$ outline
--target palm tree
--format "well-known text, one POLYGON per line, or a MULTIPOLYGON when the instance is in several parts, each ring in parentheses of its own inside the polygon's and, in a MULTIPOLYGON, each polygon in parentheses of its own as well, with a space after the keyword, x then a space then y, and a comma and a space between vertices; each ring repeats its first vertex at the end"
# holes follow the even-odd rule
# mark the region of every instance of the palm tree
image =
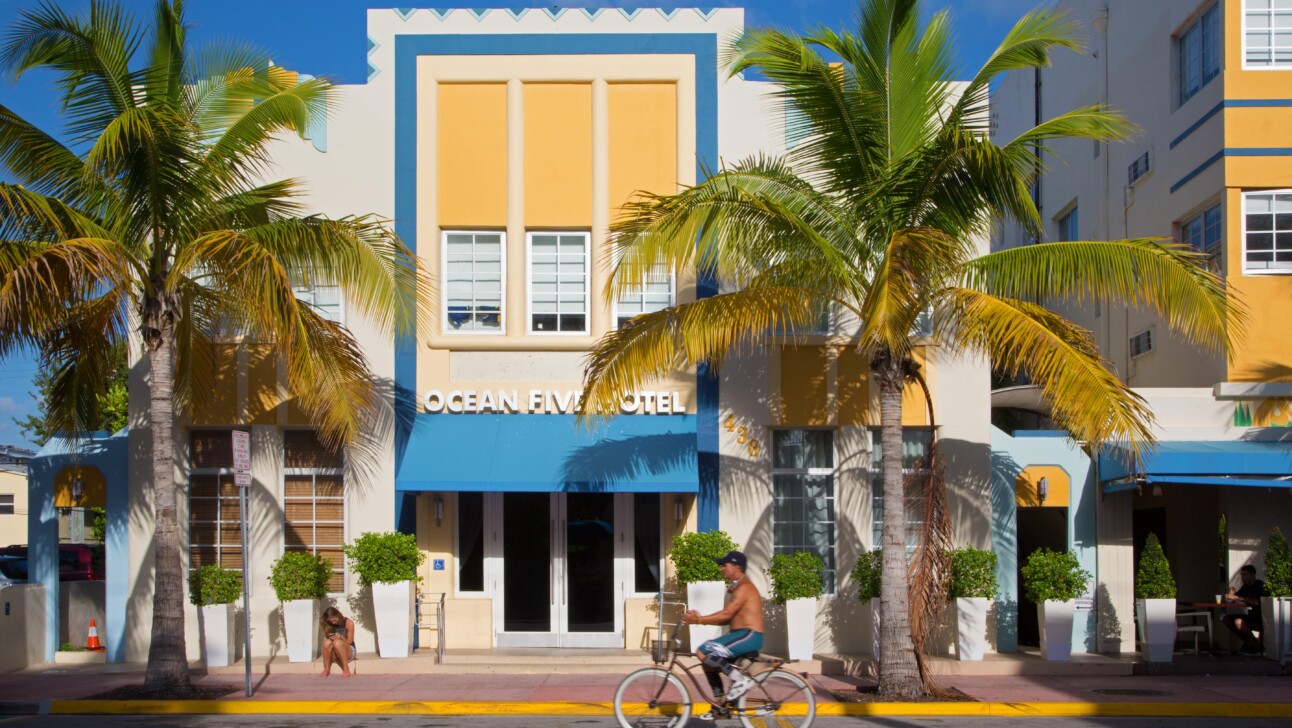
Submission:
POLYGON ((1076 26, 1064 13, 1039 9, 1022 18, 968 84, 952 85, 949 16, 938 12, 921 28, 917 0, 863 0, 855 34, 819 29, 805 36, 755 28, 733 43, 727 56, 731 75, 753 68, 775 83, 780 100, 794 112, 790 131, 805 140, 782 158, 746 159, 675 195, 638 195, 614 227, 617 260, 608 296, 640 283, 656 264, 713 277, 721 293, 643 316, 600 341, 586 359, 584 409, 589 416, 613 412, 621 392, 635 390, 663 373, 705 362, 718 366, 729 353, 763 346, 767 332, 808 327, 826 305, 857 322, 850 346, 867 359, 880 396, 883 576, 880 692, 896 698, 924 692, 911 636, 902 470, 902 390, 921 379, 911 353, 918 318, 932 314, 935 338, 947 352, 988 356, 1001 371, 1028 373, 1053 409, 1054 418, 1078 440, 1151 443, 1151 412, 1108 368, 1089 332, 1044 307, 1050 302, 1120 301, 1158 311, 1177 334, 1202 346, 1226 349, 1237 311, 1220 283, 1185 246, 1151 239, 1044 243, 983 255, 979 245, 994 218, 1010 215, 1039 237, 1044 228, 1028 188, 1038 171, 1036 149, 1064 137, 1114 141, 1126 139, 1133 128, 1113 111, 1096 106, 1076 109, 1040 124, 1001 146, 988 140, 986 107, 991 81, 1004 72, 1046 65, 1051 50, 1080 48, 1076 26))
POLYGON ((183 583, 172 438, 175 421, 212 382, 211 348, 215 340, 265 342, 284 364, 291 397, 315 422, 324 441, 336 447, 352 443, 380 405, 381 394, 352 333, 295 298, 294 286, 339 285, 356 316, 385 333, 410 331, 420 285, 413 256, 380 219, 366 215, 331 219, 302 213, 301 185, 293 180, 262 182, 272 141, 288 131, 304 135, 309 120, 325 115, 332 86, 273 67, 262 54, 226 43, 190 50, 181 0, 158 0, 148 31, 111 1, 93 0, 86 17, 72 17, 51 3, 23 13, 4 38, 0 62, 14 77, 40 67, 55 72, 67 123, 65 143, 0 106, 0 162, 16 182, 0 184, 0 351, 34 345, 53 366, 51 428, 74 433, 91 422, 114 346, 137 331, 150 380, 148 412, 134 423, 151 434, 155 569, 152 633, 144 689, 173 694, 191 690, 184 645, 183 583))

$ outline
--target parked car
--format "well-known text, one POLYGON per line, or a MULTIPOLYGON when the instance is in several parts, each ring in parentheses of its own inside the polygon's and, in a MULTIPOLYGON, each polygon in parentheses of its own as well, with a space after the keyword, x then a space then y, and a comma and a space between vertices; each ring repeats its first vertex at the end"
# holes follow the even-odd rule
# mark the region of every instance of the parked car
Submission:
MULTIPOLYGON (((99 554, 102 548, 83 544, 59 544, 59 581, 103 580, 104 576, 103 558, 99 554)), ((25 563, 28 556, 28 545, 11 545, 0 550, 0 557, 6 556, 19 558, 25 563)))
POLYGON ((0 587, 26 583, 28 578, 27 562, 25 558, 9 556, 0 556, 0 587))

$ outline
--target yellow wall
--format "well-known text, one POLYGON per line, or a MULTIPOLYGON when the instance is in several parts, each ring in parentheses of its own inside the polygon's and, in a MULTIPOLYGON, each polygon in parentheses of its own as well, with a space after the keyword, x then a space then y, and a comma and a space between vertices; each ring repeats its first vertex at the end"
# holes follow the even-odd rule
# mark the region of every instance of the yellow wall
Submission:
POLYGON ((507 220, 507 89, 504 83, 486 84, 441 84, 438 88, 438 190, 438 214, 441 227, 505 227, 507 220))
POLYGON ((22 473, 0 472, 0 493, 14 495, 14 514, 0 514, 0 546, 23 544, 28 543, 28 487, 27 476, 22 473))
POLYGON ((1070 499, 1070 476, 1061 466, 1035 465, 1024 469, 1016 478, 1016 505, 1023 507, 1068 507, 1070 499), (1042 477, 1047 478, 1047 497, 1043 504, 1039 501, 1037 485, 1042 477))
POLYGON ((208 425, 241 424, 238 409, 238 378, 237 345, 215 345, 213 347, 214 368, 212 385, 209 392, 195 393, 194 402, 193 424, 208 425))
POLYGON ((270 347, 261 345, 247 347, 247 420, 252 424, 275 425, 278 421, 277 408, 281 401, 278 388, 278 362, 270 347))
POLYGON ((1292 70, 1243 70, 1242 21, 1242 0, 1224 0, 1223 21, 1225 40, 1223 47, 1224 59, 1224 86, 1226 98, 1251 98, 1260 99, 1292 97, 1292 70))
POLYGON ((780 352, 780 424, 798 426, 829 426, 828 395, 829 353, 826 347, 820 346, 784 347, 780 352))
POLYGON ((677 163, 677 89, 674 83, 610 83, 608 87, 610 160, 609 167, 609 184, 610 220, 617 221, 623 204, 629 201, 635 192, 644 190, 662 194, 675 192, 678 184, 677 163))
POLYGON ((1242 275, 1242 210, 1241 189, 1232 188, 1227 191, 1226 240, 1228 261, 1227 285, 1244 301, 1248 311, 1246 335, 1237 345, 1228 367, 1228 381, 1268 381, 1292 379, 1292 334, 1286 326, 1288 306, 1292 299, 1292 277, 1284 275, 1242 275))
POLYGON ((106 507, 106 478, 98 468, 93 466, 65 466, 55 475, 54 486, 55 492, 54 503, 55 507, 106 507), (82 479, 83 495, 79 502, 73 498, 73 482, 78 476, 82 479))
POLYGON ((589 228, 592 221, 592 84, 526 83, 524 87, 524 218, 526 228, 589 228))

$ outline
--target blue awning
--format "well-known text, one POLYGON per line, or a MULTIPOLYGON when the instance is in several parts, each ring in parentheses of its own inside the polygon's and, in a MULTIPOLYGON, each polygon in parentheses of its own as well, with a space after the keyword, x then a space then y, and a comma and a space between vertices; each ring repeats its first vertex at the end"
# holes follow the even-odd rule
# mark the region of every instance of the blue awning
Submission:
POLYGON ((539 414, 423 414, 418 414, 402 458, 397 467, 396 491, 581 492, 698 492, 698 468, 695 417, 690 415, 623 415, 581 430, 573 415, 539 414))
POLYGON ((1104 493, 1131 489, 1142 483, 1165 483, 1224 486, 1271 487, 1292 488, 1292 442, 1248 441, 1167 441, 1158 443, 1155 449, 1144 452, 1141 467, 1131 468, 1128 448, 1124 445, 1106 446, 1099 455, 1099 474, 1104 493))

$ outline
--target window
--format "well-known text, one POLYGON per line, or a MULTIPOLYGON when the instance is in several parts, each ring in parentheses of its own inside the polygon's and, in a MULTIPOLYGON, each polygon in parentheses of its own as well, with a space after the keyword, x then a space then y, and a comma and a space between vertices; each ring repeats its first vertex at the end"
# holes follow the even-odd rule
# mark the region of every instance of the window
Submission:
POLYGON ((311 286, 301 285, 294 285, 293 291, 297 299, 313 308, 321 316, 330 321, 342 323, 342 310, 340 288, 336 285, 326 285, 316 284, 311 286))
POLYGON ((655 265, 642 286, 634 286, 622 292, 616 303, 615 310, 616 328, 623 328, 637 315, 659 311, 674 304, 674 283, 673 278, 664 265, 655 265))
POLYGON ((1252 67, 1292 68, 1292 0, 1244 0, 1243 30, 1245 66, 1252 67))
POLYGON ((13 515, 16 513, 15 506, 15 495, 11 494, 0 494, 0 515, 13 515))
POLYGON ((1220 22, 1219 5, 1212 5, 1177 36, 1178 105, 1182 105, 1202 89, 1207 83, 1218 75, 1220 70, 1220 22))
POLYGON ((1130 356, 1133 358, 1146 354, 1154 350, 1153 330, 1151 328, 1143 331, 1130 338, 1129 343, 1130 356))
POLYGON ((1180 224, 1180 241, 1191 246, 1195 251, 1210 256, 1215 260, 1219 258, 1222 248, 1221 204, 1216 203, 1203 211, 1184 221, 1180 224))
POLYGON ((1128 185, 1133 185, 1151 171, 1151 151, 1146 151, 1128 165, 1127 171, 1128 181, 1128 185))
MULTIPOLYGON (((911 429, 903 431, 902 473, 907 485, 908 505, 913 484, 911 476, 925 469, 933 435, 930 430, 911 429)), ((882 544, 883 514, 883 490, 882 473, 883 451, 880 431, 872 429, 871 469, 872 491, 872 548, 880 548, 882 544)), ((918 543, 919 530, 923 522, 918 516, 920 512, 908 506, 906 513, 906 543, 908 554, 913 551, 918 543)))
POLYGON ((590 236, 586 233, 529 233, 530 333, 587 333, 588 301, 588 281, 587 268, 590 236))
POLYGON ((1269 272, 1292 271, 1292 190, 1279 190, 1270 192, 1244 193, 1244 272, 1269 272))
POLYGON ((460 492, 458 496, 458 552, 458 592, 484 592, 484 494, 479 492, 460 492))
POLYGON ((654 493, 636 493, 633 497, 634 543, 634 591, 638 593, 658 593, 661 588, 661 496, 654 493))
POLYGON ((1057 220, 1057 240, 1062 241, 1073 241, 1080 240, 1079 233, 1079 214, 1078 207, 1074 206, 1070 211, 1066 213, 1057 220))
POLYGON ((327 591, 334 593, 344 591, 345 560, 341 550, 345 540, 345 498, 343 482, 343 455, 322 445, 313 430, 289 430, 284 432, 284 480, 283 499, 285 551, 302 551, 331 560, 334 572, 327 591))
POLYGON ((238 488, 234 481, 231 430, 192 430, 190 434, 189 464, 190 546, 190 569, 212 564, 220 564, 229 569, 242 570, 241 535, 238 488))
POLYGON ((772 512, 773 554, 807 551, 816 554, 826 566, 822 575, 825 594, 835 593, 836 574, 835 555, 836 508, 834 490, 833 433, 828 430, 775 430, 773 434, 773 507, 772 512))
POLYGON ((446 232, 444 236, 443 267, 445 314, 443 330, 447 332, 503 333, 503 303, 505 276, 504 258, 505 236, 500 232, 446 232))

